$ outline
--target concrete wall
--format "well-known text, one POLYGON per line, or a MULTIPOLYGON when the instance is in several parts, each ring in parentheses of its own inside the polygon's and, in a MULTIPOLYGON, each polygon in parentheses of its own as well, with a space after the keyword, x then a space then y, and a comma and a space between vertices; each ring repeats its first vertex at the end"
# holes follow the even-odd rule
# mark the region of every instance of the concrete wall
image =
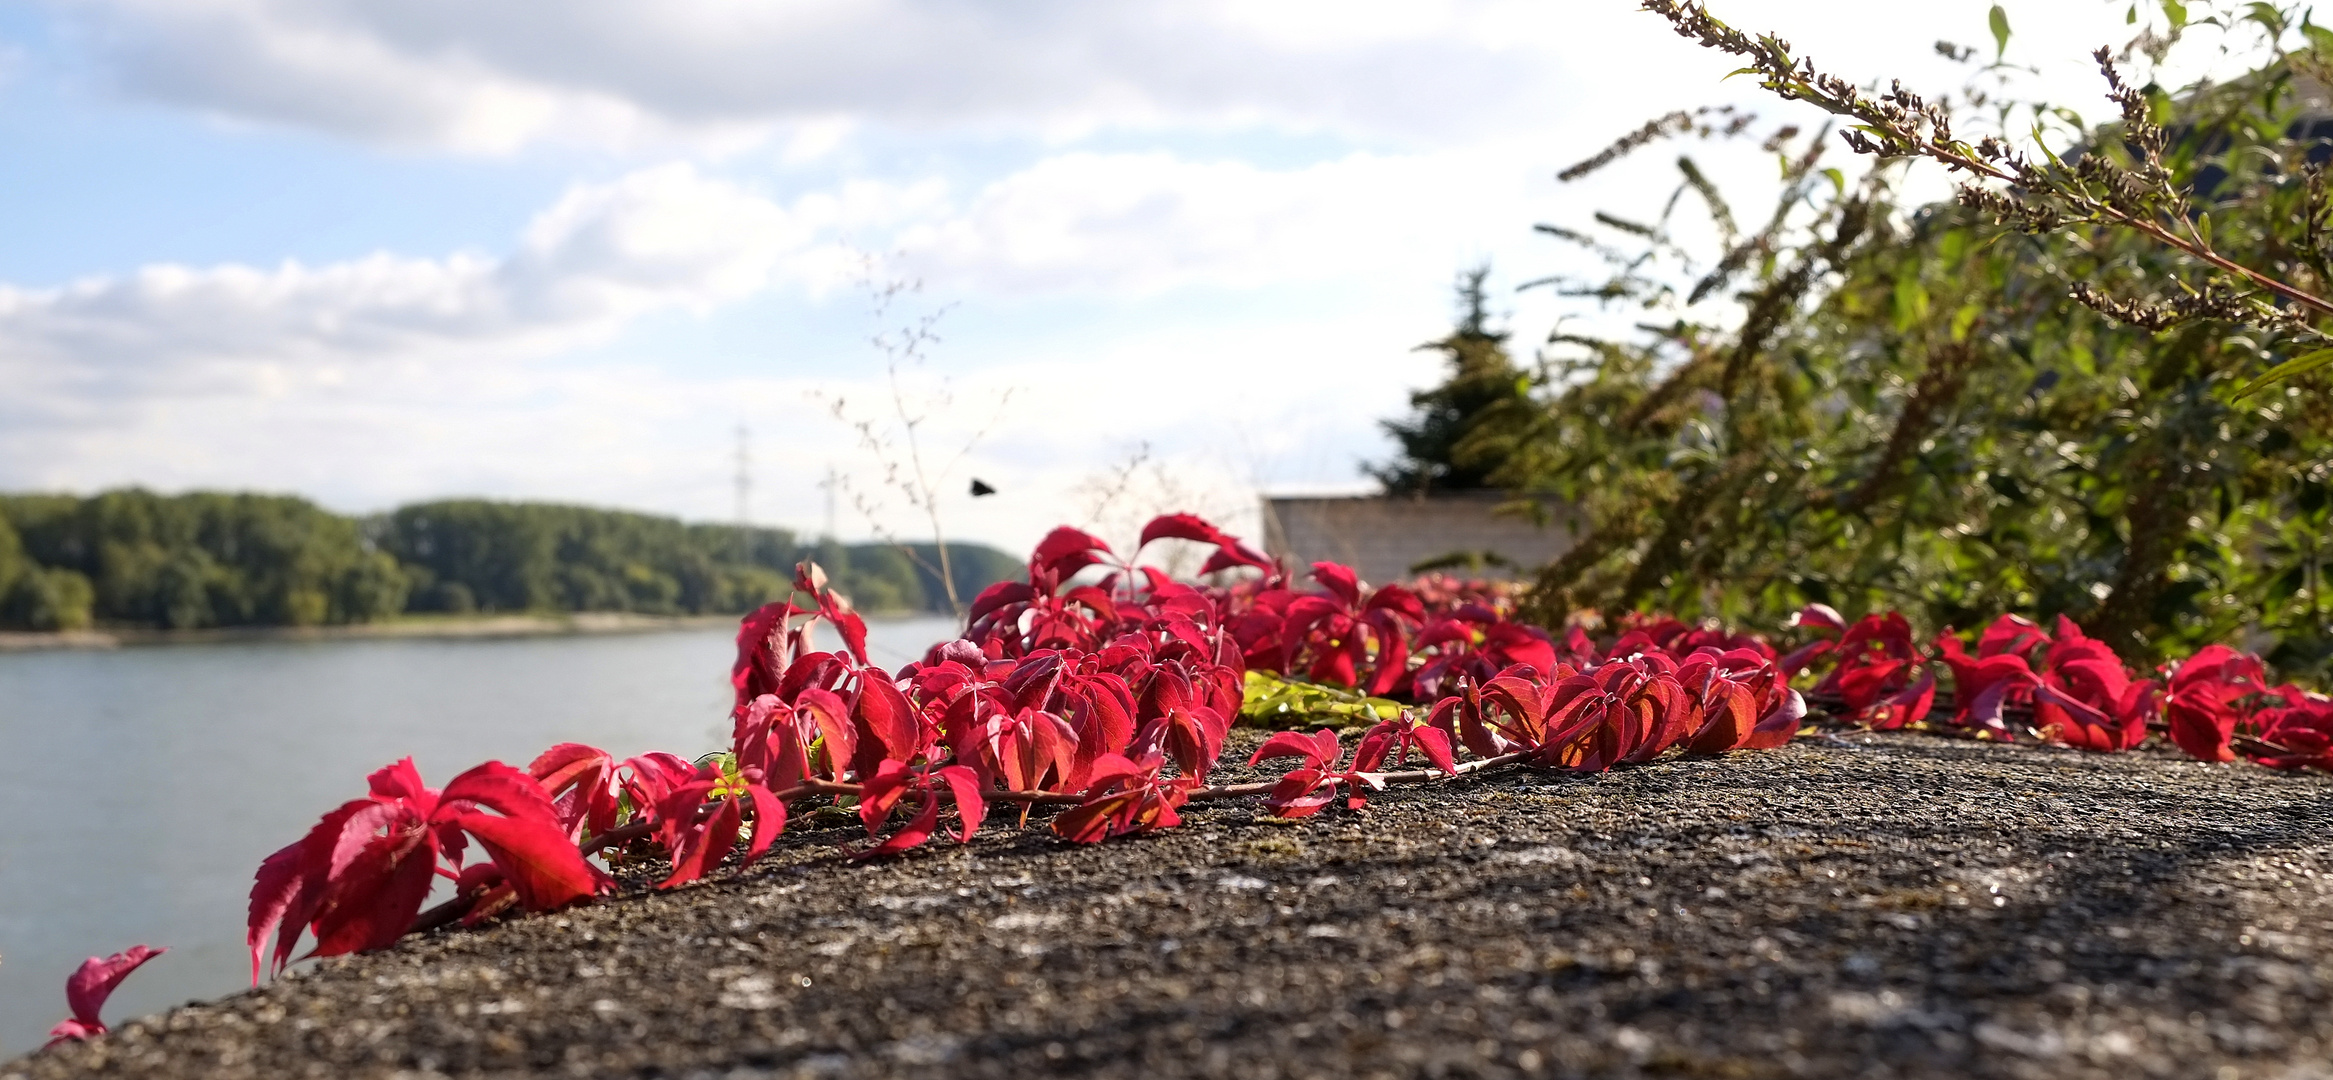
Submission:
POLYGON ((1460 566, 1451 572, 1469 576, 1524 577, 1566 552, 1574 544, 1574 518, 1560 507, 1544 529, 1526 518, 1492 513, 1507 497, 1496 493, 1410 497, 1267 497, 1262 501, 1266 553, 1284 558, 1299 575, 1315 560, 1350 564, 1364 580, 1376 585, 1413 577, 1412 566, 1456 552, 1492 552, 1515 564, 1510 567, 1486 565, 1476 572, 1460 566))

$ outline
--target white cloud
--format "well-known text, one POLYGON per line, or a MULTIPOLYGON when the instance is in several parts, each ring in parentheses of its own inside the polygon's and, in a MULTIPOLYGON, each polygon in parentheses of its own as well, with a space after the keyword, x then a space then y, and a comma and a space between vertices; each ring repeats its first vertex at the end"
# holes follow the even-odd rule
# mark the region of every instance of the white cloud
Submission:
MULTIPOLYGON (((817 150, 837 125, 870 122, 900 129, 1064 134, 1106 129, 1268 129, 1446 146, 1546 126, 1552 118, 1595 115, 1618 122, 1719 95, 1754 96, 1753 88, 1717 84, 1727 59, 1692 47, 1627 0, 1314 0, 1262 3, 1245 0, 1026 0, 667 0, 399 0, 51 0, 52 7, 120 86, 139 96, 221 116, 320 130, 373 142, 503 153, 543 141, 613 147, 686 143, 736 147, 781 129, 794 131, 793 153, 817 150)), ((1985 0, 1879 10, 1857 0, 1738 0, 1719 7, 1737 26, 1778 30, 1852 78, 1900 75, 1940 92, 1958 83, 1928 50, 1938 37, 1986 46, 1985 0)), ((2096 101, 2088 48, 2125 39, 2120 3, 2011 2, 2015 58, 2042 63, 2082 101, 2096 101)))
POLYGON ((540 355, 598 340, 641 313, 676 306, 699 309, 761 289, 785 257, 802 252, 833 210, 822 203, 789 210, 684 164, 644 170, 607 185, 577 187, 535 219, 512 254, 498 259, 472 253, 415 259, 384 254, 317 267, 288 261, 277 267, 154 265, 121 278, 95 278, 53 288, 0 287, 0 376, 11 384, 13 400, 70 390, 119 400, 170 394, 277 392, 292 384, 340 382, 359 375, 359 364, 414 361, 455 362, 540 355))
POLYGON ((288 261, 276 267, 151 265, 127 275, 43 288, 0 285, 0 372, 35 397, 43 386, 131 399, 169 394, 272 393, 291 385, 344 383, 383 363, 465 364, 547 356, 606 339, 642 314, 672 308, 701 313, 782 284, 821 295, 849 272, 852 248, 903 253, 906 267, 952 298, 1146 296, 1196 284, 1231 290, 1382 278, 1440 281, 1486 233, 1521 235, 1531 193, 1526 171, 1510 154, 1467 152, 1409 158, 1359 155, 1317 166, 1275 171, 1237 162, 1193 162, 1158 153, 1056 155, 959 198, 942 181, 850 182, 779 201, 681 163, 646 169, 605 184, 579 186, 534 217, 510 254, 386 255, 314 266, 288 261))
POLYGON ((1276 170, 1237 161, 1190 161, 1165 153, 1068 153, 1043 160, 979 190, 958 213, 900 229, 895 243, 934 281, 948 287, 1007 293, 1153 293, 1190 285, 1232 290, 1356 277, 1425 263, 1437 277, 1449 271, 1464 248, 1492 236, 1524 237, 1537 169, 1527 151, 1497 147, 1408 156, 1354 155, 1314 166, 1276 170))
POLYGON ((653 4, 606 0, 522 0, 486 5, 457 0, 104 0, 60 8, 131 91, 202 110, 395 142, 498 152, 544 137, 605 145, 675 133, 735 132, 762 125, 868 115, 912 128, 963 124, 1061 128, 1132 122, 1251 123, 1419 134, 1446 130, 1515 97, 1548 88, 1544 59, 1484 45, 1483 30, 1516 1, 1315 6, 1298 22, 1229 0, 989 3, 972 0, 681 0, 653 4))

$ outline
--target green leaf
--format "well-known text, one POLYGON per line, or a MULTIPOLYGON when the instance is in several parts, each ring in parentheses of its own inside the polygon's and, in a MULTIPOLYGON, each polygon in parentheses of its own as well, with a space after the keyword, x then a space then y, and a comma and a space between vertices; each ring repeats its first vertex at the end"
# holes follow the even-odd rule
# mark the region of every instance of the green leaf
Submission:
POLYGON ((2333 366, 2333 348, 2323 348, 2285 361, 2271 368, 2236 391, 2235 398, 2240 399, 2247 397, 2275 383, 2328 366, 2333 366))
POLYGON ((1908 267, 1897 279, 1894 290, 1894 323, 1899 333, 1927 319, 1931 297, 1919 278, 1917 263, 1908 267))
POLYGON ((2261 25, 2272 38, 2281 37, 2286 27, 2284 16, 2276 7, 2261 0, 2255 0, 2247 6, 2246 18, 2261 25))
POLYGON ((2126 25, 2135 24, 2136 18, 2136 6, 2134 2, 2126 11, 2126 25))
POLYGON ((1989 27, 1996 44, 1996 59, 1997 63, 2004 55, 2011 32, 2006 12, 2001 5, 1996 4, 1991 7, 1988 18, 1989 27))
POLYGON ((1957 267, 1968 248, 1969 234, 1966 229, 1953 229, 1943 234, 1938 243, 1938 260, 1948 267, 1957 267))
POLYGON ((2171 27, 2175 31, 2184 27, 2187 21, 2188 15, 2186 4, 2179 0, 2161 0, 2161 6, 2171 27))
POLYGON ((2045 140, 2045 134, 2037 122, 2032 131, 2032 137, 2035 143, 2053 167, 2061 169, 2065 167, 2063 162, 2047 144, 2045 140))
POLYGON ((1839 169, 1834 167, 1821 170, 1822 175, 1832 183, 1835 190, 1835 194, 1844 196, 1845 180, 1843 172, 1839 169))
POLYGON ((1250 670, 1246 675, 1239 721, 1250 726, 1284 729, 1300 729, 1325 725, 1367 725, 1399 714, 1401 706, 1389 700, 1369 697, 1353 691, 1250 670))
POLYGON ((2199 213, 2195 226, 2196 231, 2203 245, 2208 248, 2212 242, 2212 227, 2209 212, 2199 213))
POLYGON ((2313 50, 2325 56, 2333 57, 2333 30, 2306 22, 2301 29, 2313 50))
POLYGON ((1965 342, 1971 328, 1982 312, 1982 306, 1972 303, 1963 306, 1955 312, 1952 322, 1950 332, 1951 339, 1956 343, 1965 342))

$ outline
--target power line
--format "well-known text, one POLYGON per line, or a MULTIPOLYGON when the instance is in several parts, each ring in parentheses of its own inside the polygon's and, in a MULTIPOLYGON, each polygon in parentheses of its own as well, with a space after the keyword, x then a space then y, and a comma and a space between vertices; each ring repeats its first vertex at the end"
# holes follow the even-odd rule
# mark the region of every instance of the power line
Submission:
POLYGON ((840 480, 838 471, 830 464, 825 480, 818 485, 824 491, 825 503, 824 540, 830 543, 836 541, 837 527, 836 500, 840 480))
POLYGON ((751 431, 741 422, 736 429, 735 466, 735 515, 740 551, 739 562, 751 562, 750 496, 751 484, 749 440, 751 431))

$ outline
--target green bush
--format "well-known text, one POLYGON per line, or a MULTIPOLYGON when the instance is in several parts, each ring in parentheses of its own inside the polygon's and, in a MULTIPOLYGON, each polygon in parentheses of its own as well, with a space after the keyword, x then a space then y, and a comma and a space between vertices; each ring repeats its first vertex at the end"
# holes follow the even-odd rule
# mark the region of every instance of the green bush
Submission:
POLYGON ((0 597, 7 596, 19 578, 34 566, 24 553, 21 541, 13 527, 4 516, 0 516, 0 597))
MULTIPOLYGON (((787 595, 796 561, 816 556, 863 609, 877 612, 946 610, 944 589, 912 558, 888 545, 824 545, 813 553, 783 530, 683 523, 666 517, 571 506, 460 500, 419 504, 363 521, 338 516, 296 497, 208 493, 164 496, 132 488, 93 496, 0 495, 0 598, 22 596, 0 619, 17 626, 110 622, 181 629, 244 625, 315 625, 366 622, 414 612, 628 611, 655 614, 735 613, 787 595), (32 580, 44 568, 73 575, 32 580)), ((950 545, 964 597, 1018 570, 1014 559, 980 545, 950 545)), ((936 552, 922 544, 917 555, 936 565, 936 552)))
POLYGON ((74 570, 35 567, 18 575, 11 586, 0 596, 0 625, 39 631, 65 631, 86 629, 91 626, 95 590, 86 576, 74 570))
MULTIPOLYGON (((1542 226, 1611 268, 1555 286, 1627 317, 1635 333, 1557 337, 1529 394, 1477 415, 1450 455, 1530 503, 1576 505, 1588 521, 1575 549, 1537 575, 1534 616, 1668 610, 1772 630, 1809 600, 1848 611, 1902 610, 1931 632, 2009 611, 2040 619, 2069 614, 2133 662, 2182 655, 2210 641, 2246 641, 2286 675, 2324 677, 2333 646, 2327 492, 2333 485, 2333 368, 2301 376, 2253 397, 2238 389, 2313 339, 2206 317, 2161 326, 2068 298, 2073 282, 2106 297, 2168 295, 2207 276, 2194 259, 2123 228, 2077 223, 2029 234, 1983 201, 1924 203, 1904 197, 1901 161, 1875 164, 1860 176, 1825 166, 1836 140, 1797 128, 1755 131, 1714 112, 1663 117, 1615 147, 1621 153, 1663 136, 1748 134, 1784 165, 1785 190, 1770 212, 1739 218, 1687 157, 1665 211, 1542 226), (1689 252, 1672 220, 1699 209, 1716 244, 1689 252)), ((2333 54, 2270 50, 2252 75, 2175 94, 2148 85, 2145 100, 2171 136, 2163 161, 2173 188, 2206 192, 2212 241, 2224 256, 2304 283, 2333 282, 2324 176, 2324 113, 2307 96, 2333 69, 2333 54)), ((2119 122, 2080 128, 2063 151, 2129 161, 2119 122)), ((1609 152, 1566 174, 1573 177, 1619 156, 1609 152)))

